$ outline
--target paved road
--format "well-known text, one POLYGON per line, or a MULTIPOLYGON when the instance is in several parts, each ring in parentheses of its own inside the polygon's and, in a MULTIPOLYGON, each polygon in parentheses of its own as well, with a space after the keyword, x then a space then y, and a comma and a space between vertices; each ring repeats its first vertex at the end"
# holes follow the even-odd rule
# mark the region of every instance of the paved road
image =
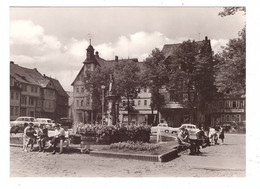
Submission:
POLYGON ((245 135, 241 134, 231 134, 224 136, 226 137, 224 145, 211 146, 201 150, 203 152, 202 156, 189 156, 185 152, 181 154, 181 156, 169 162, 164 163, 154 162, 148 162, 135 160, 117 159, 98 157, 90 156, 86 154, 70 153, 72 154, 56 154, 32 152, 27 153, 22 151, 22 149, 17 147, 10 147, 10 176, 13 177, 92 177, 243 177, 246 175, 246 171, 245 139, 245 135))

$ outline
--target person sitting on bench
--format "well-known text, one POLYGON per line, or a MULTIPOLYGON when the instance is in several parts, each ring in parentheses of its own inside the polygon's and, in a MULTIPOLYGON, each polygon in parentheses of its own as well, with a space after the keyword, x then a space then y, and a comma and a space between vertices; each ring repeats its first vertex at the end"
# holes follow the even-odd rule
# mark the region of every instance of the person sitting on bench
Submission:
POLYGON ((189 133, 187 129, 183 128, 181 128, 179 133, 177 137, 177 138, 179 145, 185 146, 186 147, 190 149, 190 154, 193 154, 193 147, 191 143, 190 142, 189 137, 189 133))
MULTIPOLYGON (((54 136, 51 140, 51 146, 49 147, 53 147, 53 151, 52 154, 55 154, 56 152, 56 145, 61 142, 64 142, 65 138, 65 133, 64 129, 60 127, 60 124, 56 124, 56 126, 54 127, 56 127, 55 131, 54 136)), ((62 153, 62 151, 59 152, 62 153)), ((62 145, 61 143, 60 145, 62 145)))

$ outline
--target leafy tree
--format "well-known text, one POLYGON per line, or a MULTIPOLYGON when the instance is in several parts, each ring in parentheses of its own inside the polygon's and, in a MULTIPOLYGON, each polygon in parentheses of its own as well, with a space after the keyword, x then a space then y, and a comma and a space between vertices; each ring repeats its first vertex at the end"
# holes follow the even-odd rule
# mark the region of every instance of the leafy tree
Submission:
POLYGON ((244 7, 225 7, 223 11, 219 12, 219 15, 222 17, 236 14, 239 10, 240 11, 244 12, 245 15, 246 13, 246 8, 244 7))
MULTIPOLYGON (((107 66, 99 67, 100 66, 96 67, 94 71, 88 71, 86 75, 85 82, 85 88, 88 89, 90 89, 86 92, 88 100, 89 99, 91 99, 91 108, 95 114, 95 116, 97 116, 97 112, 101 112, 102 100, 102 91, 101 86, 104 85, 105 87, 105 91, 107 91, 109 83, 109 78, 112 72, 113 72, 113 68, 107 66)), ((94 118, 97 119, 97 118, 98 117, 94 118)))
MULTIPOLYGON (((223 51, 215 56, 216 62, 216 67, 215 65, 216 72, 215 76, 216 80, 216 85, 218 88, 219 92, 226 93, 232 95, 236 95, 245 94, 246 90, 246 85, 245 81, 246 75, 246 26, 238 33, 238 38, 231 39, 227 45, 223 50, 223 51)), ((232 15, 239 11, 243 11, 245 16, 246 12, 246 7, 228 7, 218 14, 221 16, 225 16, 232 15)))
POLYGON ((219 91, 236 95, 237 94, 241 94, 245 93, 246 89, 246 85, 245 81, 246 75, 246 31, 244 27, 243 30, 239 33, 239 37, 235 39, 231 39, 227 45, 228 46, 224 48, 223 52, 216 55, 217 64, 215 68, 216 68, 216 86, 218 87, 219 91))
MULTIPOLYGON (((144 81, 146 86, 149 87, 152 96, 151 97, 151 105, 152 113, 154 109, 156 109, 158 113, 157 113, 158 115, 161 108, 165 103, 164 96, 160 93, 160 89, 167 84, 168 81, 167 68, 163 63, 163 62, 165 58, 162 52, 157 48, 156 47, 145 61, 145 67, 142 80, 144 81)), ((158 123, 158 116, 157 114, 157 118, 156 122, 158 123)))
POLYGON ((128 121, 129 124, 130 116, 130 111, 133 111, 133 108, 131 104, 130 105, 130 100, 132 100, 137 97, 138 93, 140 92, 140 88, 142 84, 141 81, 140 73, 140 69, 137 62, 133 62, 132 60, 128 60, 124 61, 120 61, 114 65, 113 69, 114 83, 114 90, 115 94, 122 96, 120 97, 125 97, 127 100, 128 121))
MULTIPOLYGON (((205 109, 206 103, 211 101, 214 92, 213 79, 212 51, 208 41, 198 42, 188 40, 179 45, 176 49, 173 54, 169 59, 167 64, 169 72, 168 71, 169 81, 167 88, 175 92, 175 101, 179 101, 183 106, 188 108, 192 111, 196 110, 201 112, 202 114, 205 109), (186 98, 182 98, 185 93, 186 98)), ((197 116, 195 116, 195 120, 197 123, 197 116)))

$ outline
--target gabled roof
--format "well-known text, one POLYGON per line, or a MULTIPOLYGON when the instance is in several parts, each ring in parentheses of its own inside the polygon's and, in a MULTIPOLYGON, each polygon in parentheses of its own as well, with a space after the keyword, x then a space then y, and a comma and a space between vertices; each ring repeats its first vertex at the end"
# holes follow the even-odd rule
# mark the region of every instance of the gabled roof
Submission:
MULTIPOLYGON (((166 44, 163 46, 162 53, 164 54, 165 58, 167 58, 175 53, 179 47, 180 47, 182 43, 178 43, 176 44, 166 44)), ((205 37, 205 40, 199 41, 195 41, 196 44, 202 48, 203 46, 204 45, 208 43, 209 47, 210 45, 210 39, 209 41, 207 37, 205 37)))
POLYGON ((47 76, 44 76, 44 78, 46 78, 52 82, 54 86, 55 89, 59 95, 65 97, 69 97, 69 96, 65 90, 63 88, 58 80, 47 76))
POLYGON ((10 66, 10 75, 16 79, 18 81, 24 83, 26 83, 34 85, 39 85, 39 83, 38 83, 36 78, 39 78, 44 79, 42 75, 36 70, 35 69, 31 69, 25 68, 13 63, 11 63, 10 66), (37 77, 35 78, 33 77, 37 77))

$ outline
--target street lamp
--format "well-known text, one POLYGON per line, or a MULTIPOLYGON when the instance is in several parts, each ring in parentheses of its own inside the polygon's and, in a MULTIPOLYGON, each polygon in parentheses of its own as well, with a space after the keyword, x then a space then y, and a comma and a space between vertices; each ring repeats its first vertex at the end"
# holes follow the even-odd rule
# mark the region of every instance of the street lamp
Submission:
POLYGON ((103 126, 104 112, 104 92, 105 86, 103 85, 101 86, 102 92, 102 121, 101 122, 103 126))

